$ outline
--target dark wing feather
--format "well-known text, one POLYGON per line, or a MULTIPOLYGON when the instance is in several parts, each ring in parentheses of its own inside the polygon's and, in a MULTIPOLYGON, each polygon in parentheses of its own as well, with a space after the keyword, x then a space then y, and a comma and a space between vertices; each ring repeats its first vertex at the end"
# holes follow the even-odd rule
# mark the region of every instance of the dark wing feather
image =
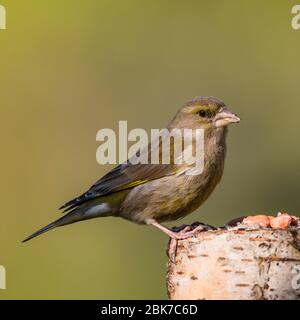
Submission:
POLYGON ((157 179, 169 175, 176 174, 176 166, 169 164, 138 164, 134 165, 129 162, 128 163, 124 163, 118 166, 109 172, 105 175, 93 185, 91 187, 89 190, 80 196, 68 202, 59 209, 65 209, 64 212, 74 208, 94 198, 107 195, 111 193, 126 189, 133 188, 133 187, 147 182, 147 181, 157 179))

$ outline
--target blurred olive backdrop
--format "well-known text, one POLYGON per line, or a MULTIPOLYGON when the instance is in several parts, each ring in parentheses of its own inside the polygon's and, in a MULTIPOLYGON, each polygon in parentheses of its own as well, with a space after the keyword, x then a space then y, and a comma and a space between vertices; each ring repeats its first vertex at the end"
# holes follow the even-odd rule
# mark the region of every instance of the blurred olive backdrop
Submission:
POLYGON ((0 299, 41 298, 93 299, 106 298, 166 298, 165 282, 167 237, 154 228, 138 226, 120 219, 109 218, 92 220, 57 229, 26 244, 20 244, 23 238, 36 229, 59 217, 58 207, 66 201, 84 191, 111 167, 96 164, 96 132, 102 128, 117 128, 118 120, 128 120, 130 128, 162 128, 184 102, 198 95, 214 95, 224 100, 242 119, 241 125, 230 127, 225 173, 221 183, 205 205, 188 217, 173 224, 190 223, 197 220, 220 226, 233 217, 260 212, 276 213, 279 209, 299 214, 299 139, 300 95, 299 80, 300 32, 291 28, 291 9, 295 1, 170 1, 96 0, 78 1, 0 0, 7 10, 7 30, 0 30, 1 189, 0 262, 7 269, 7 290, 0 290, 0 299))

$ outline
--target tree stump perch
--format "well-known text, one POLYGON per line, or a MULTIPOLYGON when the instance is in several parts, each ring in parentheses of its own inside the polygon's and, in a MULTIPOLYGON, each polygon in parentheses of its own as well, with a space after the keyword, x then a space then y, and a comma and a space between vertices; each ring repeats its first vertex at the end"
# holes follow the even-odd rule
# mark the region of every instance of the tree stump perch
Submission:
MULTIPOLYGON (((235 226, 200 232, 193 237, 178 241, 175 263, 169 261, 168 265, 167 284, 169 299, 216 299, 225 300, 229 299, 256 300, 266 299, 271 300, 278 300, 287 299, 300 300, 300 229, 299 218, 283 228, 272 228, 271 226, 250 224, 240 224, 235 226)), ((274 220, 273 225, 278 226, 279 222, 274 220)))

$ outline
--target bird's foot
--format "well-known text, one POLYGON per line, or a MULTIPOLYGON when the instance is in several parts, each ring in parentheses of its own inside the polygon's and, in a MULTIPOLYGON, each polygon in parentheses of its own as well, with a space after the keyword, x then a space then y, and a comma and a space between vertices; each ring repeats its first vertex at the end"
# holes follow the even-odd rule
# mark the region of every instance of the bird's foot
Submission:
POLYGON ((191 225, 184 225, 180 227, 176 227, 172 228, 168 234, 170 238, 167 249, 167 254, 169 258, 172 263, 175 263, 176 254, 177 250, 178 240, 182 240, 195 236, 197 233, 201 231, 214 230, 215 228, 209 225, 202 223, 196 222, 191 225))
POLYGON ((157 221, 153 219, 149 219, 145 222, 149 225, 151 225, 159 229, 169 236, 171 238, 170 239, 167 250, 167 254, 170 260, 174 263, 175 261, 176 254, 177 248, 177 244, 178 240, 182 240, 191 237, 195 236, 199 231, 215 230, 215 228, 209 225, 203 223, 197 222, 196 222, 191 225, 184 225, 180 227, 175 227, 171 229, 169 229, 166 227, 157 222, 157 221))

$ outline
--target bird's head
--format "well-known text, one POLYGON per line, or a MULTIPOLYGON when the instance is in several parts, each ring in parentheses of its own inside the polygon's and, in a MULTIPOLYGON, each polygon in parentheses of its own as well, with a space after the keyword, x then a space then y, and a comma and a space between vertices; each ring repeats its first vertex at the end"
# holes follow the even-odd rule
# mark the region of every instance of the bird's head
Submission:
POLYGON ((197 97, 192 100, 188 102, 180 109, 171 123, 170 126, 174 128, 189 128, 194 129, 198 128, 207 129, 220 128, 225 127, 232 123, 240 123, 240 118, 229 110, 224 103, 220 100, 214 97, 197 97))

